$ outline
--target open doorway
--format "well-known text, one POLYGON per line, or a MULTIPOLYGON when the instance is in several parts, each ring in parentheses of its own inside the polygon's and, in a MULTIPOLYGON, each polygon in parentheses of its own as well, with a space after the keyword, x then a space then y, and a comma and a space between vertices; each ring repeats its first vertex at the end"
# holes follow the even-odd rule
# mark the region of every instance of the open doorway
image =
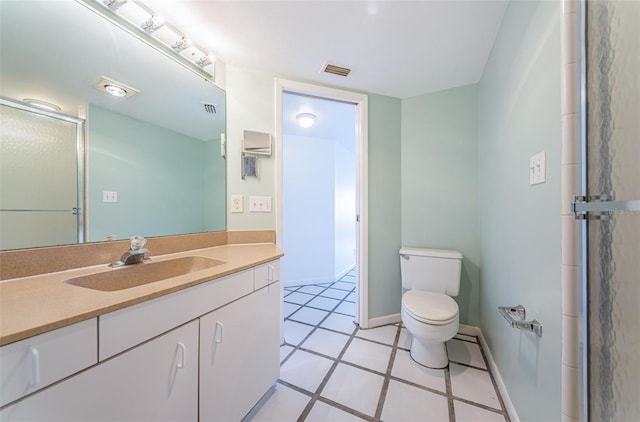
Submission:
MULTIPOLYGON (((363 328, 368 328, 366 269, 365 261, 367 245, 366 215, 367 145, 367 99, 365 95, 290 81, 276 80, 276 87, 276 198, 276 211, 277 215, 276 240, 285 253, 283 261, 283 287, 307 285, 304 299, 315 300, 336 312, 339 307, 363 328), (328 288, 346 287, 349 280, 353 287, 352 293, 335 302, 317 289, 313 289, 312 285, 331 293, 328 288), (301 128, 295 117, 307 113, 315 123, 311 128, 301 128)), ((291 307, 285 303, 284 318, 291 307)))
POLYGON ((282 280, 285 287, 336 282, 356 267, 356 180, 355 143, 355 105, 336 101, 285 92, 283 96, 283 136, 282 140, 283 160, 283 206, 282 247, 286 252, 283 262, 282 280), (310 119, 311 126, 305 128, 297 121, 296 116, 310 119))

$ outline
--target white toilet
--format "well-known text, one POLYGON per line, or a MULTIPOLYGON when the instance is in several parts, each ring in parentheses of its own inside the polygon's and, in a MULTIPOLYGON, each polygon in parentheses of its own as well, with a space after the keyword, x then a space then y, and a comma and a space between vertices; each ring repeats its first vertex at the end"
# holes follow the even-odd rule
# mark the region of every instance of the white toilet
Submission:
POLYGON ((459 307, 453 298, 459 294, 462 255, 459 251, 410 248, 401 248, 400 253, 402 287, 407 290, 402 297, 401 318, 404 325, 412 336, 410 352, 414 361, 431 368, 445 368, 448 364, 448 357, 444 343, 454 337, 459 327, 459 307))

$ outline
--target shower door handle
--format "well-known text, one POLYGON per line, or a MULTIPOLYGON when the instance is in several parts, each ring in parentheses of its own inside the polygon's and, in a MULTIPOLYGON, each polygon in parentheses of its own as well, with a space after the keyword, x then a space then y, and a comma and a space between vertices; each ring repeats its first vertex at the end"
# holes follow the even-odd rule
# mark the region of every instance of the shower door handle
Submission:
POLYGON ((597 195, 581 196, 575 195, 572 197, 571 210, 576 220, 592 219, 605 220, 609 220, 612 213, 619 212, 640 212, 640 199, 636 200, 614 201, 612 195, 597 195), (600 213, 597 215, 589 215, 589 213, 600 213))

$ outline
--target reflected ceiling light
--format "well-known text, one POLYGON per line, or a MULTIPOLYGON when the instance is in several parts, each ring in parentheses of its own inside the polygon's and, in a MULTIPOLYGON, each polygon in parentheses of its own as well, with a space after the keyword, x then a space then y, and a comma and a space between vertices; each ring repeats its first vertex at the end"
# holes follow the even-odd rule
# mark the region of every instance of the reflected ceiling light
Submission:
POLYGON ((117 97, 122 97, 126 96, 127 92, 125 89, 119 86, 115 85, 105 85, 105 91, 111 95, 117 97))
POLYGON ((45 109, 45 110, 58 112, 61 111, 61 107, 60 107, 55 104, 45 101, 37 99, 25 98, 23 101, 33 106, 41 109, 45 109))
POLYGON ((105 0, 104 3, 110 10, 115 11, 116 11, 125 4, 126 4, 128 0, 105 0))
POLYGON ((101 91, 107 92, 109 94, 115 97, 122 98, 128 98, 137 94, 141 92, 134 88, 113 80, 109 78, 102 76, 99 80, 91 85, 93 87, 101 91))
POLYGON ((304 128, 309 128, 314 125, 317 116, 311 113, 301 113, 296 116, 299 125, 304 128))
POLYGON ((171 45, 171 47, 175 52, 179 52, 188 48, 192 45, 192 41, 190 39, 183 36, 182 38, 171 45))
POLYGON ((162 27, 165 23, 163 18, 158 16, 152 16, 140 25, 140 28, 146 32, 146 33, 150 34, 162 27))

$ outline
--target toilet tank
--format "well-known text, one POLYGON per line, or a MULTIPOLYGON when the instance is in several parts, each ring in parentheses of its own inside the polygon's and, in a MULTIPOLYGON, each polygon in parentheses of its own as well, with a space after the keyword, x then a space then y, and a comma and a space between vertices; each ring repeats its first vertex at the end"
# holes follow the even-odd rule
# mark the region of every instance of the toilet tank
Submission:
POLYGON ((402 284, 405 289, 411 289, 428 291, 445 294, 453 297, 457 296, 459 292, 462 260, 463 256, 460 252, 452 250, 426 249, 411 248, 402 248, 400 251, 401 272, 402 284))

